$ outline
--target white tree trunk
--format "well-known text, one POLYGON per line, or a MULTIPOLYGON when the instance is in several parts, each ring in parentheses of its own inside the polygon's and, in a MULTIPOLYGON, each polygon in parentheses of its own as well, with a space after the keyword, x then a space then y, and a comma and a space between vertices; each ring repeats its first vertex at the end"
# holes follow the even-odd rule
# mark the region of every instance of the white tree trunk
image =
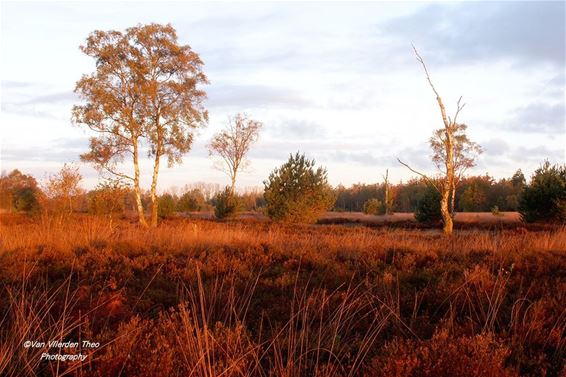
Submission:
POLYGON ((450 210, 452 218, 454 219, 455 215, 455 199, 456 185, 454 182, 454 184, 451 191, 451 201, 450 210))
POLYGON ((142 202, 141 198, 140 179, 139 161, 138 160, 139 157, 137 140, 133 140, 134 153, 133 159, 134 165, 134 189, 136 202, 136 206, 138 214, 140 224, 145 227, 149 226, 146 221, 142 202))
POLYGON ((158 150, 155 158, 150 193, 152 205, 151 216, 151 226, 156 228, 158 221, 158 203, 156 191, 160 162, 160 154, 158 150))
MULTIPOLYGON (((444 224, 443 231, 446 234, 451 234, 453 230, 453 220, 449 202, 451 193, 454 187, 454 171, 453 154, 454 152, 452 128, 449 123, 446 128, 446 164, 445 181, 442 186, 441 201, 441 212, 444 224)), ((444 107, 441 106, 442 111, 444 116, 444 107)), ((439 97, 439 103, 442 103, 439 97)))

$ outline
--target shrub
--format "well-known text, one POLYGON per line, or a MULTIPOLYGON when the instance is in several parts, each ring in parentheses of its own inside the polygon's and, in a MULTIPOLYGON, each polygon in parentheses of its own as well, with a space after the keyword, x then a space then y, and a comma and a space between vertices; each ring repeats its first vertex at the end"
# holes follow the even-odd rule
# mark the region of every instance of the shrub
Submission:
POLYGON ((23 174, 18 170, 14 170, 7 175, 3 173, 0 177, 0 207, 12 211, 21 211, 31 213, 36 213, 41 209, 40 202, 42 198, 42 194, 37 184, 37 182, 32 176, 23 174))
POLYGON ((217 194, 213 200, 215 204, 215 214, 216 218, 221 219, 227 218, 232 216, 236 214, 240 209, 240 202, 237 196, 233 195, 229 187, 226 187, 223 191, 217 194))
POLYGON ((498 206, 493 206, 495 207, 492 207, 491 211, 492 215, 496 216, 500 216, 502 215, 500 211, 498 206))
POLYGON ((534 172, 529 185, 524 188, 520 198, 519 211, 523 220, 527 222, 542 221, 566 221, 566 165, 561 166, 557 165, 551 166, 547 160, 543 165, 534 172))
POLYGON ((40 208, 41 208, 38 199, 38 195, 37 191, 30 187, 26 187, 16 191, 14 198, 14 202, 13 206, 16 211, 31 213, 33 214, 39 212, 40 208))
POLYGON ((516 211, 517 211, 519 204, 519 195, 513 194, 512 194, 505 197, 505 204, 507 208, 507 210, 516 211))
POLYGON ((483 185, 477 182, 474 182, 465 189, 459 201, 459 205, 464 212, 479 212, 490 207, 486 208, 487 198, 487 194, 490 186, 483 185))
POLYGON ((198 189, 193 189, 183 194, 179 199, 177 205, 177 210, 181 212, 201 211, 206 206, 206 201, 204 196, 202 192, 198 189))
POLYGON ((433 376, 437 377, 446 376, 506 376, 517 376, 517 372, 511 368, 506 368, 505 361, 510 352, 506 346, 497 340, 493 334, 489 333, 477 335, 473 337, 450 337, 445 329, 434 334, 433 339, 421 341, 396 339, 385 346, 384 353, 381 358, 377 358, 373 360, 374 375, 381 376, 433 376))
POLYGON ((433 222, 438 221, 442 219, 440 208, 440 202, 441 198, 440 194, 436 188, 431 185, 429 185, 423 194, 422 198, 418 201, 415 213, 415 217, 417 221, 422 222, 433 222))
POLYGON ((368 200, 364 203, 363 210, 364 214, 370 214, 375 215, 382 214, 384 211, 384 207, 381 201, 377 199, 373 198, 368 200))
POLYGON ((175 200, 171 194, 166 193, 166 194, 161 195, 158 200, 158 216, 163 218, 166 217, 170 216, 175 213, 176 205, 175 200))
POLYGON ((48 210, 61 214, 66 213, 71 213, 77 209, 77 200, 84 192, 80 185, 82 178, 82 176, 79 171, 79 167, 71 164, 64 164, 62 168, 56 173, 49 176, 45 186, 45 191, 49 199, 48 204, 48 210))
POLYGON ((262 211, 263 207, 265 207, 265 200, 263 196, 263 192, 255 192, 251 192, 245 193, 239 196, 239 199, 243 210, 250 211, 262 211))
POLYGON ((274 220, 301 223, 314 223, 320 215, 332 207, 335 201, 335 197, 327 181, 327 170, 321 167, 314 169, 315 161, 307 159, 304 154, 302 155, 297 152, 295 155, 290 155, 289 160, 279 168, 275 169, 264 183, 265 188, 264 195, 267 215, 274 220))
POLYGON ((126 198, 128 194, 128 189, 124 186, 117 182, 107 182, 98 185, 96 188, 88 193, 88 212, 92 214, 101 215, 111 215, 117 213, 122 213, 125 211, 126 203, 126 198))

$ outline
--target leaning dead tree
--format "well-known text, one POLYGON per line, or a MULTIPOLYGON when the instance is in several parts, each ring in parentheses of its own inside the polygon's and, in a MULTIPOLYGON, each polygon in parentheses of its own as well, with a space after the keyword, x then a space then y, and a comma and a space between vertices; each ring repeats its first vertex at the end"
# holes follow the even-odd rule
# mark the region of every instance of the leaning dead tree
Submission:
POLYGON ((433 151, 432 159, 439 171, 441 176, 439 180, 433 180, 426 175, 412 168, 406 163, 398 159, 399 162, 413 172, 422 177, 438 191, 441 197, 440 208, 443 221, 443 230, 445 234, 451 234, 453 230, 453 221, 456 185, 460 178, 467 169, 475 165, 475 157, 482 151, 479 145, 469 140, 465 132, 468 126, 457 123, 457 117, 466 104, 461 104, 462 96, 457 102, 456 112, 453 117, 447 116, 445 106, 430 77, 426 64, 413 44, 414 50, 417 60, 422 66, 428 82, 436 98, 440 110, 443 123, 443 128, 436 130, 429 141, 431 147, 433 151))

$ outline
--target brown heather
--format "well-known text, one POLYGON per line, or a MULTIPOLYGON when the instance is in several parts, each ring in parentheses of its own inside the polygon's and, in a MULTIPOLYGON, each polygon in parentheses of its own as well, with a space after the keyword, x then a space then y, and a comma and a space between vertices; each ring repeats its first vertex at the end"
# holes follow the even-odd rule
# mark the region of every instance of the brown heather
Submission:
POLYGON ((85 216, 57 219, 2 216, 0 234, 0 376, 55 375, 110 376, 565 376, 566 347, 566 228, 533 232, 525 229, 461 230, 449 237, 432 231, 385 228, 350 227, 341 225, 287 226, 257 221, 220 222, 173 219, 149 230, 123 219, 110 225, 102 218, 85 216), (97 350, 79 350, 90 357, 82 363, 39 362, 42 349, 24 349, 22 342, 29 339, 91 340, 102 344, 97 350))

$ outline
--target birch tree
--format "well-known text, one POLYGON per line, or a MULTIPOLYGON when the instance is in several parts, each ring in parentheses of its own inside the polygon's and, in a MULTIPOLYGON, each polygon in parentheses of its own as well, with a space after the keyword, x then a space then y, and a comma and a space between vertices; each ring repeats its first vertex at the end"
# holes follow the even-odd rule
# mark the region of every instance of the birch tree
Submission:
MULTIPOLYGON (((453 151, 454 183, 451 188, 449 207, 450 214, 454 219, 455 211, 455 198, 456 188, 467 170, 475 166, 475 161, 478 155, 482 153, 483 149, 477 143, 470 141, 466 133, 467 128, 467 124, 459 124, 455 123, 453 127, 453 151)), ((445 148, 446 138, 444 129, 437 129, 429 140, 429 144, 433 152, 432 161, 441 173, 446 165, 447 154, 445 148)))
POLYGON ((207 96, 200 86, 209 82, 202 71, 203 63, 198 54, 191 50, 190 46, 178 44, 175 29, 170 25, 149 24, 128 28, 125 32, 115 31, 95 31, 88 37, 85 45, 80 47, 83 52, 96 60, 96 72, 83 76, 77 83, 75 90, 85 103, 73 107, 73 120, 75 124, 86 126, 97 134, 90 139, 90 151, 81 156, 81 160, 93 163, 99 171, 133 184, 136 201, 136 206, 140 223, 147 226, 141 198, 140 175, 140 157, 142 146, 146 146, 153 163, 150 192, 151 204, 151 226, 157 225, 157 187, 161 157, 167 156, 169 167, 181 162, 182 156, 191 149, 195 128, 206 126, 208 115, 203 103, 207 96), (122 162, 130 162, 134 173, 118 169, 122 162))
POLYGON ((58 212, 71 214, 73 211, 73 199, 83 193, 80 183, 82 179, 82 177, 77 166, 65 164, 56 174, 49 175, 45 187, 45 191, 47 195, 54 203, 54 209, 58 212))
POLYGON ((470 141, 465 133, 467 126, 457 122, 458 115, 466 104, 461 103, 462 98, 458 99, 455 113, 453 117, 448 116, 443 101, 432 82, 426 64, 414 46, 413 47, 417 60, 421 65, 438 104, 443 124, 443 128, 436 130, 429 142, 433 152, 432 159, 442 175, 440 180, 436 182, 424 174, 413 169, 406 163, 398 159, 400 163, 422 177, 440 193, 440 207, 443 223, 443 230, 445 234, 451 234, 453 230, 453 219, 456 183, 466 169, 474 166, 475 158, 481 151, 481 147, 477 144, 470 141))
POLYGON ((214 136, 208 146, 210 155, 217 155, 221 158, 221 162, 217 167, 228 175, 231 181, 230 190, 231 195, 234 195, 237 175, 238 172, 249 166, 249 161, 245 158, 253 143, 257 141, 262 124, 261 122, 251 119, 244 114, 237 114, 236 116, 229 118, 226 128, 214 136))

